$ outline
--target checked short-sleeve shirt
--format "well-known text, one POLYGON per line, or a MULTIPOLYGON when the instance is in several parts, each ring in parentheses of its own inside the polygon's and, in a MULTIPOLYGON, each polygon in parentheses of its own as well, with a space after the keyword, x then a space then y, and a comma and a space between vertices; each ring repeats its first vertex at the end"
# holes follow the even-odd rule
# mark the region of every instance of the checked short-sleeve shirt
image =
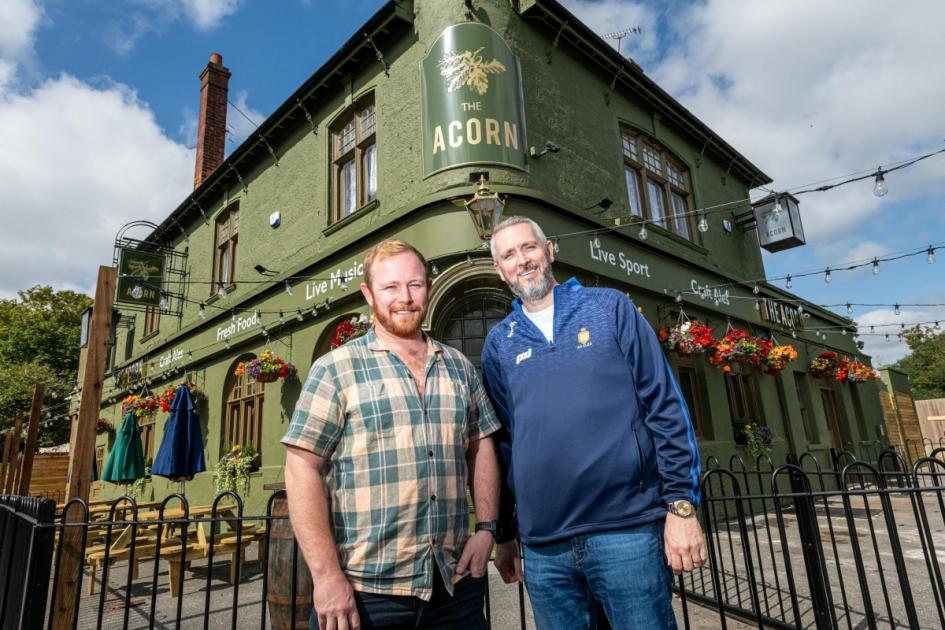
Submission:
POLYGON ((355 590, 381 594, 415 596, 428 601, 432 595, 434 569, 440 571, 444 584, 452 590, 452 576, 468 536, 468 523, 466 450, 470 440, 488 436, 500 427, 474 366, 459 351, 429 339, 423 401, 408 367, 376 337, 373 327, 365 336, 349 342, 314 362, 282 443, 305 449, 329 460, 325 476, 329 494, 333 531, 342 569, 355 590))

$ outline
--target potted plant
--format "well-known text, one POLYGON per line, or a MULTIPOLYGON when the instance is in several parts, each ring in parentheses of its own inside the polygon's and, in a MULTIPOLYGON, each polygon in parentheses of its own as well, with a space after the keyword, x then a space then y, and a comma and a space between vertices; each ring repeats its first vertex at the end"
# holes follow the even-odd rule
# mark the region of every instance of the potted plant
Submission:
POLYGON ((747 423, 743 424, 737 423, 733 425, 733 435, 736 444, 745 446, 748 454, 754 463, 760 455, 770 453, 773 439, 773 433, 767 426, 756 423, 747 423))
POLYGON ((710 327, 698 320, 687 320, 675 326, 659 328, 658 336, 659 340, 666 351, 684 355, 692 355, 704 352, 713 342, 712 331, 710 327))
POLYGON ((237 366, 234 374, 239 377, 245 373, 254 381, 263 383, 272 382, 290 375, 296 370, 293 365, 276 356, 268 347, 261 355, 247 362, 240 362, 237 366))
POLYGON ((781 372, 789 364, 797 359, 798 355, 795 349, 789 345, 774 345, 764 358, 762 364, 765 374, 775 376, 781 372))
POLYGON ((363 336, 370 328, 370 320, 366 315, 362 314, 347 320, 340 322, 336 328, 336 335, 332 340, 330 345, 332 349, 336 348, 353 339, 363 336))
POLYGON ((213 475, 214 487, 217 494, 228 491, 234 492, 241 495, 248 495, 250 491, 250 485, 249 474, 258 469, 258 454, 252 445, 242 446, 236 443, 219 461, 213 475))

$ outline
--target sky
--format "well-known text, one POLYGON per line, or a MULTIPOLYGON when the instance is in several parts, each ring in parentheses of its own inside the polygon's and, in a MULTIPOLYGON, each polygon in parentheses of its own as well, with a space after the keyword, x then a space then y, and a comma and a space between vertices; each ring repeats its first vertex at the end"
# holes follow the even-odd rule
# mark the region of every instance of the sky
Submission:
MULTIPOLYGON (((192 189, 200 72, 213 52, 220 52, 231 71, 230 100, 256 124, 266 118, 383 4, 378 0, 330 2, 315 0, 2 0, 0 12, 0 299, 39 283, 92 293, 97 266, 110 263, 115 232, 126 222, 141 219, 161 222, 192 189)), ((815 182, 860 174, 945 147, 945 79, 938 61, 945 58, 945 42, 938 30, 945 21, 945 2, 921 0, 896 5, 870 0, 666 1, 568 0, 563 3, 599 34, 637 26, 642 31, 623 40, 620 52, 632 57, 654 80, 772 178, 771 190, 795 190, 815 182)), ((945 243, 945 157, 944 153, 887 176, 888 195, 876 198, 871 180, 799 197, 808 245, 764 257, 769 279, 945 243)), ((945 269, 945 248, 930 266, 923 255, 882 264, 879 276, 867 268, 849 272, 794 279, 792 291, 818 304, 880 304, 853 308, 860 326, 945 320, 945 269), (902 307, 896 316, 892 303, 932 305, 902 307)), ((895 326, 876 329, 892 336, 864 336, 865 349, 880 365, 895 362, 907 352, 895 326)), ((227 152, 234 150, 254 126, 230 107, 227 152)))

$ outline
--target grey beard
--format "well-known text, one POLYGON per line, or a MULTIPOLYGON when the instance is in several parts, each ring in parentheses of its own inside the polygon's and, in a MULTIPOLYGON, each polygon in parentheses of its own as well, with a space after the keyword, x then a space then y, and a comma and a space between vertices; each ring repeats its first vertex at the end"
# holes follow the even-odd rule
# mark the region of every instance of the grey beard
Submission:
POLYGON ((536 283, 529 285, 519 282, 510 282, 509 284, 511 291, 524 302, 532 302, 537 301, 543 298, 553 289, 554 283, 554 276, 550 264, 545 270, 541 277, 536 283))

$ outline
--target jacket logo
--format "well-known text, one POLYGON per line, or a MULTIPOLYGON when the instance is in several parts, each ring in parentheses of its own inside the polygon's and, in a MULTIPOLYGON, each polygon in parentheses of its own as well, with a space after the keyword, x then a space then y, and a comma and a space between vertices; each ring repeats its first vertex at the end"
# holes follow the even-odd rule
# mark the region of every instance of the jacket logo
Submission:
POLYGON ((524 352, 517 355, 516 360, 516 365, 520 364, 522 361, 526 360, 532 356, 532 349, 530 348, 524 352))
POLYGON ((509 338, 513 337, 515 329, 516 323, 518 322, 512 321, 509 325, 509 331, 507 337, 509 338))
POLYGON ((582 346, 587 346, 590 341, 590 332, 586 328, 582 328, 579 332, 577 336, 578 343, 582 346))

